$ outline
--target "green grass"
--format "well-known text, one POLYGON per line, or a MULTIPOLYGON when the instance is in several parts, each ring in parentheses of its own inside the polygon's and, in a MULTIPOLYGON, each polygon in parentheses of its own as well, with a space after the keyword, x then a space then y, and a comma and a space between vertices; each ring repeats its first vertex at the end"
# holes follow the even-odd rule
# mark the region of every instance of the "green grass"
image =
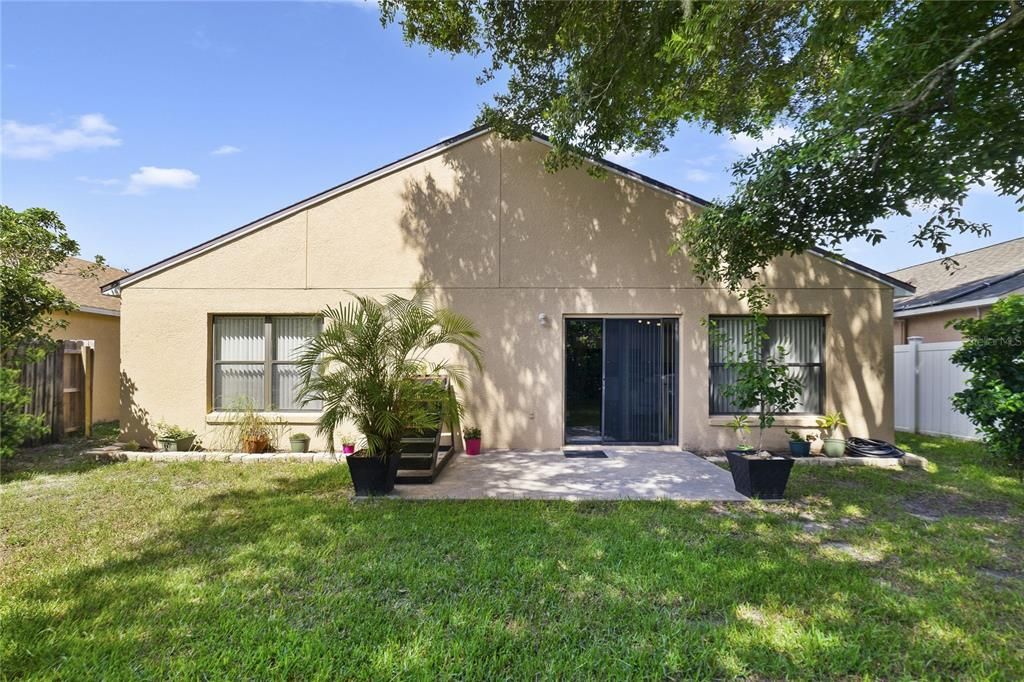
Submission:
POLYGON ((18 456, 0 493, 3 571, 0 575, 0 672, 10 678, 182 677, 233 678, 734 678, 1024 679, 1024 535, 1024 491, 1018 481, 987 468, 976 445, 908 436, 901 441, 937 464, 935 472, 796 468, 786 503, 739 505, 640 503, 352 501, 345 467, 301 464, 117 464, 50 467, 40 454, 18 456))

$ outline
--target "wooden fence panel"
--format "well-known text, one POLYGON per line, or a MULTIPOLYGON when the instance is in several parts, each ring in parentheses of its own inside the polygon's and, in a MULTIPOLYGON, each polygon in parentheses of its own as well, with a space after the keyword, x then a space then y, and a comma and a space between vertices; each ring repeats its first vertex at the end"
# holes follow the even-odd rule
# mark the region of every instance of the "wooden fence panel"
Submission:
POLYGON ((59 441, 64 435, 63 383, 64 369, 64 350, 62 346, 58 346, 37 362, 25 365, 21 370, 20 383, 31 391, 31 399, 24 412, 43 416, 47 432, 39 437, 29 440, 24 444, 32 446, 59 441))
POLYGON ((26 447, 59 441, 69 432, 81 430, 87 435, 91 434, 94 352, 94 341, 70 340, 61 342, 40 361, 22 367, 20 383, 31 391, 31 402, 24 408, 24 412, 43 416, 47 431, 43 436, 25 442, 26 447))

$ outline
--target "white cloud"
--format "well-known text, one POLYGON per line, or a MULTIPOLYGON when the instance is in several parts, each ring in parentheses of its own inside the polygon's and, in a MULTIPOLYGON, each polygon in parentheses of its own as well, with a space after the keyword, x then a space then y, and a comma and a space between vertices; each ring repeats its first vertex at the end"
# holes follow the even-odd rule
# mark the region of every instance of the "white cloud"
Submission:
POLYGON ((705 171, 697 169, 691 169, 686 172, 685 176, 688 181, 695 182, 704 182, 710 179, 711 175, 705 171))
POLYGON ((104 186, 113 186, 121 183, 121 180, 116 178, 95 178, 87 176, 78 176, 75 180, 88 184, 104 186))
POLYGON ((158 188, 190 189, 197 186, 200 176, 189 169, 171 168, 162 168, 150 166, 142 166, 137 173, 131 174, 128 184, 124 191, 125 194, 145 194, 149 189, 158 188))
POLYGON ((72 127, 60 128, 46 124, 24 124, 12 120, 2 121, 2 154, 12 158, 29 159, 48 159, 59 153, 88 149, 120 146, 121 140, 114 136, 118 129, 108 122, 102 114, 94 113, 80 116, 72 127))
POLYGON ((778 142, 792 137, 796 131, 791 127, 783 125, 773 127, 765 131, 760 139, 755 138, 749 134, 741 133, 728 140, 724 146, 744 156, 751 154, 759 149, 765 149, 772 146, 778 142))
POLYGON ((213 150, 210 154, 219 156, 224 155, 229 155, 236 154, 242 151, 242 149, 236 146, 230 145, 223 145, 213 150))

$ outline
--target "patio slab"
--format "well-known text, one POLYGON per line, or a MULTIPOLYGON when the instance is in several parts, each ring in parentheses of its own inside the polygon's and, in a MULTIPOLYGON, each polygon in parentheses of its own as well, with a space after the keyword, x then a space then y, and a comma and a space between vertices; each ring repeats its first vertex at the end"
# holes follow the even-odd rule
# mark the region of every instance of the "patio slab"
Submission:
POLYGON ((410 484, 395 486, 395 494, 402 499, 495 499, 640 500, 747 501, 746 497, 735 491, 730 473, 690 453, 677 448, 655 447, 601 447, 608 459, 567 459, 561 451, 534 452, 514 451, 489 451, 473 458, 462 453, 455 456, 437 480, 430 485, 410 484))

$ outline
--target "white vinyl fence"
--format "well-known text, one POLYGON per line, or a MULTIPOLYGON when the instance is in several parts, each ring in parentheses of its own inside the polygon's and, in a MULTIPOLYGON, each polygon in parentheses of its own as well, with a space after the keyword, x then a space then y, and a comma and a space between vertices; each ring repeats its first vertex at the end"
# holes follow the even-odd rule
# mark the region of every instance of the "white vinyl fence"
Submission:
POLYGON ((951 362, 950 358, 954 351, 961 346, 961 342, 922 343, 913 341, 909 344, 894 346, 895 422, 896 430, 933 435, 945 435, 973 439, 979 437, 974 427, 964 415, 956 411, 951 402, 951 396, 966 387, 967 372, 951 362))

